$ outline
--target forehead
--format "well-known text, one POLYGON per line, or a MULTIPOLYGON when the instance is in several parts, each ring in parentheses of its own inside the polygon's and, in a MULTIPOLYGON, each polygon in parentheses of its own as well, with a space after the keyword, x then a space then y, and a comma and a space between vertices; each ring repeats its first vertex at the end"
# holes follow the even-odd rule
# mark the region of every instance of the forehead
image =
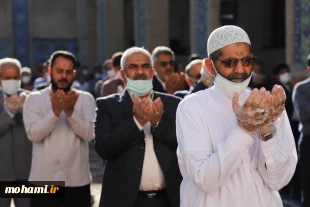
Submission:
POLYGON ((222 57, 228 57, 226 58, 233 57, 243 57, 251 54, 250 45, 246 43, 235 43, 226 46, 222 48, 221 49, 222 57))
POLYGON ((150 59, 148 56, 142 53, 134 53, 130 55, 129 55, 126 60, 126 64, 125 65, 127 66, 131 64, 144 64, 146 63, 151 64, 150 59))
POLYGON ((12 64, 5 64, 1 66, 1 72, 2 74, 9 73, 19 73, 19 69, 16 65, 12 64))
POLYGON ((172 60, 172 55, 168 54, 160 54, 157 59, 160 60, 165 61, 163 60, 170 61, 172 60))
POLYGON ((72 60, 64 57, 59 56, 61 57, 58 57, 55 59, 53 67, 60 67, 62 69, 74 69, 74 64, 72 60))

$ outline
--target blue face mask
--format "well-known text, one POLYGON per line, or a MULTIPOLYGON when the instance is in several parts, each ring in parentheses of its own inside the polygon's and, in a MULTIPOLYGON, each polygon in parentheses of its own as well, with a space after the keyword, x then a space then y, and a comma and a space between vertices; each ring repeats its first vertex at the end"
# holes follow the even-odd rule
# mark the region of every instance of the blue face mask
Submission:
POLYGON ((127 77, 126 76, 127 82, 126 88, 132 92, 134 94, 138 96, 143 96, 147 94, 151 91, 153 87, 152 83, 152 79, 148 80, 132 80, 127 77))

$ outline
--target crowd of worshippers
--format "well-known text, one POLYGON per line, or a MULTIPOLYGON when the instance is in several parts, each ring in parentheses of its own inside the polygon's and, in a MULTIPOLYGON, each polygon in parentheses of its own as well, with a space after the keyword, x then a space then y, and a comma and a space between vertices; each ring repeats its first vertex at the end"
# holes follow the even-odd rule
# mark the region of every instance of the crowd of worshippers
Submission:
MULTIPOLYGON (((101 65, 95 66, 92 71, 79 63, 74 55, 67 51, 55 51, 49 59, 39 65, 36 70, 21 66, 20 62, 13 58, 0 59, 0 181, 65 181, 66 198, 13 198, 16 207, 30 207, 91 206, 89 150, 88 143, 94 140, 97 153, 105 162, 100 203, 100 207, 178 207, 226 207, 230 206, 279 207, 282 203, 279 193, 302 200, 303 206, 310 206, 309 167, 307 163, 310 156, 310 111, 309 77, 292 77, 289 66, 283 63, 275 65, 272 78, 267 75, 263 60, 252 54, 250 38, 242 28, 235 26, 223 26, 214 30, 207 40, 208 57, 191 54, 185 68, 178 64, 173 50, 165 46, 158 46, 151 52, 141 47, 132 47, 114 54, 101 65), (299 164, 297 168, 297 151, 299 155, 299 164), (225 34, 227 39, 220 38, 225 34)), ((0 207, 10 207, 11 198, 0 198, 0 207)), ((310 55, 306 67, 310 73, 310 55)))

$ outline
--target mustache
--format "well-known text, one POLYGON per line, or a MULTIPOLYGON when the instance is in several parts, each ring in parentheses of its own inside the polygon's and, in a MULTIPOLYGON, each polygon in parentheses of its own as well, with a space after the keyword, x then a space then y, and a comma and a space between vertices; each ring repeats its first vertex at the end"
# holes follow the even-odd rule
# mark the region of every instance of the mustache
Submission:
POLYGON ((69 82, 65 79, 61 79, 57 82, 67 82, 65 83, 69 82))
POLYGON ((172 69, 167 69, 163 72, 166 73, 173 73, 174 70, 172 69))
POLYGON ((240 74, 236 73, 234 73, 230 75, 226 78, 229 80, 236 79, 247 79, 249 76, 245 73, 240 74))
POLYGON ((146 75, 144 74, 137 74, 136 77, 135 75, 133 79, 136 80, 144 80, 148 79, 146 75))

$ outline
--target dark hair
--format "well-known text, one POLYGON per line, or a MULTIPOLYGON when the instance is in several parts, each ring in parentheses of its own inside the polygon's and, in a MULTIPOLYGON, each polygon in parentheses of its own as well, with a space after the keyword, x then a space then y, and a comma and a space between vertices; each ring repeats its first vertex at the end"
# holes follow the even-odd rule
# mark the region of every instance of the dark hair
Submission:
POLYGON ((279 74, 281 70, 286 69, 289 71, 290 71, 289 66, 287 64, 283 63, 278 63, 280 64, 277 64, 273 71, 274 75, 278 75, 279 74))
POLYGON ((194 60, 198 59, 202 59, 198 54, 194 53, 193 53, 188 57, 188 61, 189 63, 194 60))
POLYGON ((112 57, 112 65, 115 67, 120 67, 121 63, 120 64, 121 60, 122 57, 123 53, 123 52, 119 52, 115 53, 112 57))
POLYGON ((58 57, 61 57, 71 60, 73 63, 75 69, 76 67, 77 62, 75 56, 71 53, 67 51, 63 51, 59 50, 59 51, 54 52, 51 56, 49 61, 50 63, 51 68, 53 68, 55 61, 58 57))

